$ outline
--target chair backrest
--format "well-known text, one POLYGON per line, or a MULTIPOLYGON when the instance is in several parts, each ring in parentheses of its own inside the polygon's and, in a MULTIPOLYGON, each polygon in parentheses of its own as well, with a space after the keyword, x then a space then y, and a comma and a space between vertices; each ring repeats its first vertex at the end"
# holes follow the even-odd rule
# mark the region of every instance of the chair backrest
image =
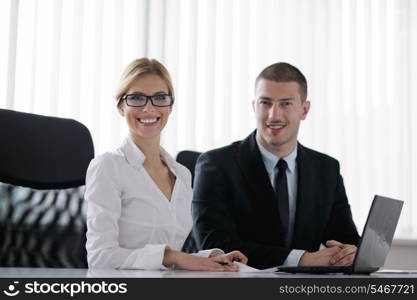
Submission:
MULTIPOLYGON (((191 173, 192 177, 192 186, 194 182, 195 167, 197 160, 201 153, 202 152, 191 151, 187 150, 183 150, 178 153, 176 157, 176 161, 181 164, 188 168, 191 173)), ((181 250, 188 253, 194 253, 198 251, 198 248, 195 240, 193 231, 191 231, 186 240, 181 250)))
POLYGON ((92 139, 88 129, 80 123, 74 120, 51 117, 0 109, 0 252, 0 267, 86 267, 85 234, 86 230, 84 193, 85 175, 89 163, 94 156, 94 149, 92 139))
POLYGON ((30 187, 38 189, 57 189, 77 187, 85 184, 85 175, 89 162, 94 156, 94 149, 92 139, 88 129, 82 124, 74 120, 51 117, 0 109, 0 181, 16 185, 30 187))
POLYGON ((195 166, 197 161, 197 160, 201 153, 202 152, 191 151, 187 150, 183 150, 178 153, 176 157, 176 161, 181 164, 188 168, 191 173, 192 177, 192 185, 194 181, 195 166))

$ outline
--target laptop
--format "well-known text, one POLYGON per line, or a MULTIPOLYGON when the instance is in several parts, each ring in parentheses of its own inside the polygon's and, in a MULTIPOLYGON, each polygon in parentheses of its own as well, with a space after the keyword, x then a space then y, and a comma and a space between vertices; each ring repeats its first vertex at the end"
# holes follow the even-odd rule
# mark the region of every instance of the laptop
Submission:
POLYGON ((303 273, 314 273, 318 274, 331 273, 360 274, 369 274, 376 271, 383 266, 391 245, 395 231, 403 205, 403 201, 393 199, 386 197, 376 195, 372 203, 353 264, 348 266, 279 266, 276 272, 303 273))

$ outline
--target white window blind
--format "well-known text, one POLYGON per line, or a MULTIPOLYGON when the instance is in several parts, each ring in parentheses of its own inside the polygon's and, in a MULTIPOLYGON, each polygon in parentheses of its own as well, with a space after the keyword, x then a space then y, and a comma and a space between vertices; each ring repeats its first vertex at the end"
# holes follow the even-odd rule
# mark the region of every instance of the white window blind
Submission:
POLYGON ((97 153, 116 148, 127 133, 126 125, 117 113, 113 97, 122 68, 133 59, 144 56, 155 57, 165 64, 172 74, 176 91, 175 109, 163 134, 163 144, 173 155, 183 149, 203 151, 222 146, 247 135, 256 127, 251 106, 254 79, 261 69, 274 62, 285 61, 298 66, 307 77, 312 108, 308 117, 301 126, 300 143, 339 158, 356 224, 362 229, 374 193, 406 200, 396 237, 417 238, 417 106, 417 1, 407 0, 154 0, 0 0, 0 107, 22 111, 77 119, 85 124, 92 133, 97 153))

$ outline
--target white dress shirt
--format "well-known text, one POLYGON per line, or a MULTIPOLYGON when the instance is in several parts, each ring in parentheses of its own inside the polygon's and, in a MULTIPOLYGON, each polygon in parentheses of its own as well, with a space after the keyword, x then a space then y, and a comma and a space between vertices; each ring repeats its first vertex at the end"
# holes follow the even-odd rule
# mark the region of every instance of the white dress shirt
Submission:
MULTIPOLYGON (((289 202, 289 231, 288 233, 290 240, 292 239, 294 226, 296 209, 297 189, 297 180, 298 176, 297 169, 297 164, 296 160, 297 156, 297 145, 294 150, 290 154, 285 157, 281 158, 285 160, 288 166, 286 171, 287 179, 289 202)), ((275 155, 262 146, 256 137, 258 147, 272 186, 274 185, 274 179, 275 174, 274 170, 276 165, 280 158, 275 155)), ((283 265, 298 265, 299 261, 301 257, 305 252, 305 250, 293 249, 287 257, 283 265)))
MULTIPOLYGON (((151 269, 166 269, 162 264, 165 248, 180 250, 192 228, 191 207, 192 193, 190 172, 183 166, 179 164, 161 147, 161 158, 176 178, 170 201, 165 196, 152 179, 143 166, 145 156, 128 136, 119 149, 113 152, 108 152, 98 156, 92 160, 87 171, 85 199, 87 200, 87 260, 90 268, 151 269)), ((218 249, 199 251, 200 256, 212 256, 223 252, 218 249)))

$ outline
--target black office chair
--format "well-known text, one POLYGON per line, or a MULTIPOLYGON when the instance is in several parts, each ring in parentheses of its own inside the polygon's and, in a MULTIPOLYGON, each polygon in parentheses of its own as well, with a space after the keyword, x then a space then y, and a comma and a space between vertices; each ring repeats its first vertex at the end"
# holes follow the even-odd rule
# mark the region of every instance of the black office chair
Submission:
MULTIPOLYGON (((194 173, 196 163, 198 158, 201 153, 200 152, 185 150, 179 152, 176 157, 176 161, 181 164, 188 168, 191 173, 192 177, 192 184, 193 186, 194 178, 194 173)), ((184 243, 184 244, 182 248, 182 251, 189 253, 193 253, 197 251, 198 249, 193 235, 193 231, 192 230, 184 243)))
POLYGON ((0 252, 0 267, 87 267, 85 244, 86 238, 85 204, 83 198, 86 171, 89 163, 94 156, 94 149, 92 139, 88 129, 80 123, 74 120, 51 117, 0 109, 0 252))
POLYGON ((193 186, 194 179, 195 167, 197 160, 201 153, 202 152, 191 151, 187 150, 183 150, 178 153, 176 157, 176 161, 181 164, 188 168, 191 173, 192 177, 192 184, 193 186))

